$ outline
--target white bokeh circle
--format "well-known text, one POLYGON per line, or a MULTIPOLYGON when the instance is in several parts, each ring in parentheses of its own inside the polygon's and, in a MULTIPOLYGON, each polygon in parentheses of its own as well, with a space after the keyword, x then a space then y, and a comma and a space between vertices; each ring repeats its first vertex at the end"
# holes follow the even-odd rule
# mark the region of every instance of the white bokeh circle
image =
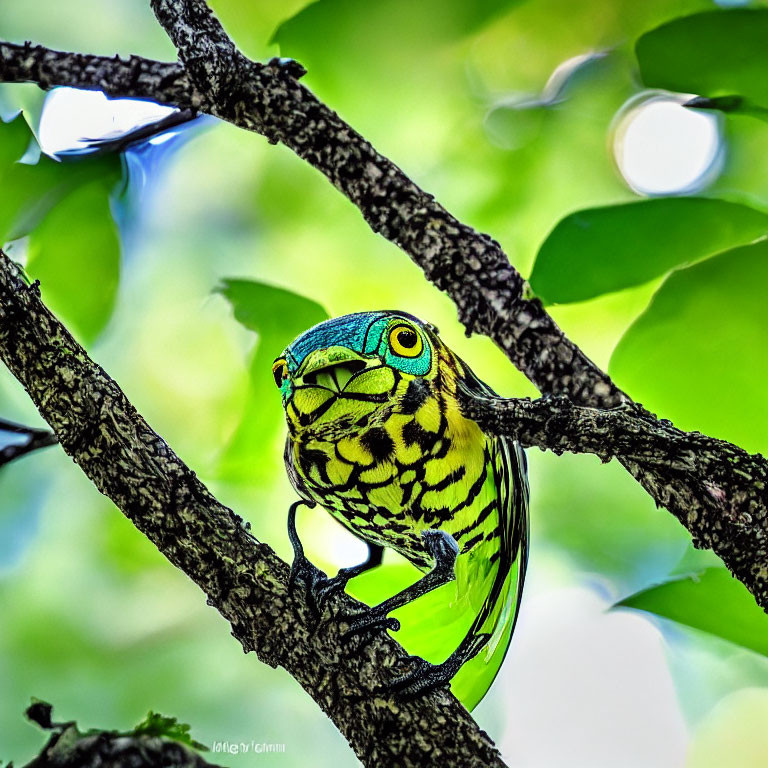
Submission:
POLYGON ((635 97, 622 107, 614 123, 613 140, 613 152, 619 171, 629 186, 638 193, 651 196, 681 194, 696 192, 712 182, 722 169, 724 155, 720 115, 682 106, 692 97, 672 94, 647 93, 635 97))

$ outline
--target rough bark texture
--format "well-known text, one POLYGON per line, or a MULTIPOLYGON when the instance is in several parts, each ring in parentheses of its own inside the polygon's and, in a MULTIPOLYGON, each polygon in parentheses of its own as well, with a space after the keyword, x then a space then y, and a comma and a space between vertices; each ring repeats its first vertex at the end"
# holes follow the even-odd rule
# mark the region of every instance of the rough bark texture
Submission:
MULTIPOLYGON (((338 637, 344 625, 332 620, 317 626, 301 592, 288 592, 288 566, 266 545, 256 540, 236 514, 219 502, 134 409, 116 383, 88 355, 42 303, 37 285, 27 285, 18 267, 0 251, 0 357, 25 388, 67 452, 100 491, 104 494, 145 534, 172 563, 186 573, 206 594, 210 603, 231 623, 232 633, 246 652, 255 651, 261 662, 284 667, 318 703, 345 736, 362 761, 369 766, 417 766, 428 765, 504 766, 493 744, 454 697, 444 690, 413 701, 401 702, 377 690, 396 673, 402 673, 403 648, 383 632, 365 646, 358 639, 344 645, 338 637)), ((364 607, 344 594, 332 600, 331 608, 351 615, 364 607)))
POLYGON ((527 446, 558 452, 592 453, 605 462, 617 457, 637 475, 647 480, 647 490, 659 504, 669 507, 693 535, 696 546, 712 548, 725 559, 742 564, 745 569, 736 575, 762 592, 768 577, 765 552, 768 546, 765 515, 768 504, 768 464, 763 457, 752 455, 732 444, 697 433, 678 430, 670 421, 657 419, 640 407, 629 403, 610 410, 578 406, 562 396, 547 397, 533 401, 526 399, 481 398, 464 392, 462 399, 463 412, 490 433, 507 435, 527 446), (673 500, 668 498, 671 488, 679 497, 673 500), (742 553, 751 553, 754 559, 744 558, 742 553))
POLYGON ((146 734, 91 730, 81 733, 75 722, 51 723, 51 705, 40 702, 30 706, 26 713, 28 718, 44 729, 52 732, 50 738, 38 756, 25 766, 25 768, 159 768, 222 768, 221 766, 207 761, 196 751, 175 740, 146 734))
POLYGON ((192 85, 187 71, 181 64, 159 62, 136 56, 126 58, 98 56, 52 50, 43 46, 26 43, 22 45, 0 42, 0 69, 2 81, 11 83, 34 82, 45 90, 62 85, 86 89, 99 89, 112 96, 128 96, 159 101, 186 108, 196 108, 202 103, 202 97, 192 85))

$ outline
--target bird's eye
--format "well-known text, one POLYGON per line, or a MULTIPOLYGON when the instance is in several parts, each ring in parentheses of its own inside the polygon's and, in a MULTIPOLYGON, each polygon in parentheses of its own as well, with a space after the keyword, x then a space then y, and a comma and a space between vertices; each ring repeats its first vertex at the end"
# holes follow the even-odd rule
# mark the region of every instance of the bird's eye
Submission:
POLYGON ((279 360, 273 364, 272 371, 275 383, 278 388, 281 388, 283 382, 288 376, 288 370, 285 361, 279 360))
POLYGON ((393 352, 400 356, 410 358, 418 357, 421 353, 423 349, 423 343, 420 334, 410 326, 404 325, 397 325, 390 331, 389 338, 389 345, 393 352))

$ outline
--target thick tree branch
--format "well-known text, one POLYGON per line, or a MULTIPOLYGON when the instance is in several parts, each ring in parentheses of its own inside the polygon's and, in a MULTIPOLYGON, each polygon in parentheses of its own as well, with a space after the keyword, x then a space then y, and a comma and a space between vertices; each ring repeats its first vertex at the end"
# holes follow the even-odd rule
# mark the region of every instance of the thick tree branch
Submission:
MULTIPOLYGON (((26 283, 19 268, 0 251, 0 358, 20 381, 67 452, 100 491, 111 499, 171 562, 187 574, 206 594, 210 603, 231 623, 232 633, 246 651, 255 651, 260 660, 272 666, 283 666, 322 707, 367 766, 439 764, 477 766, 503 766, 493 744, 454 697, 442 690, 415 701, 399 702, 377 691, 394 673, 405 651, 385 633, 360 650, 357 640, 346 644, 339 639, 344 625, 330 620, 318 628, 301 594, 287 591, 288 566, 266 545, 256 540, 236 514, 218 502, 136 411, 116 384, 87 354, 42 303, 38 286, 26 283)), ((363 609, 362 604, 343 594, 330 605, 350 615, 363 609)))
POLYGON ((547 397, 533 401, 525 399, 481 398, 465 390, 461 395, 463 411, 486 431, 520 441, 522 445, 557 452, 592 453, 605 462, 615 457, 635 464, 653 483, 648 490, 659 505, 668 503, 664 490, 674 486, 687 496, 686 515, 681 521, 693 535, 694 542, 699 545, 720 539, 738 550, 762 554, 748 576, 758 582, 766 579, 765 554, 767 544, 764 517, 768 499, 768 463, 762 456, 749 454, 735 445, 697 433, 679 430, 666 420, 658 420, 637 406, 626 404, 610 410, 598 409, 575 405, 565 397, 547 397))

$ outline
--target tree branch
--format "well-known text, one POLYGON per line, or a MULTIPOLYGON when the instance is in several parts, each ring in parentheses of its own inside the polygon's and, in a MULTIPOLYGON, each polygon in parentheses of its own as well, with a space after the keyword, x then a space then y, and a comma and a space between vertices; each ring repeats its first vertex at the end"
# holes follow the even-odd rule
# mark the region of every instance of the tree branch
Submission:
MULTIPOLYGON (((330 620, 318 627, 302 595, 287 590, 288 567, 268 546, 256 540, 236 514, 216 500, 194 474, 134 409, 116 383, 93 361, 41 301, 38 284, 27 285, 19 268, 0 250, 0 358, 23 385, 67 452, 94 484, 143 532, 169 561, 186 573, 206 594, 209 601, 231 625, 232 633, 246 652, 255 651, 259 659, 270 666, 283 666, 321 706, 367 766, 439 764, 477 766, 503 766, 494 744, 453 696, 443 689, 411 702, 399 702, 379 692, 380 687, 403 668, 395 669, 406 652, 385 632, 363 648, 358 639, 343 644, 339 637, 346 624, 330 620)), ((338 595, 330 607, 347 615, 358 613, 365 606, 346 595, 338 595)))
POLYGON ((59 86, 67 86, 84 89, 98 89, 113 97, 128 97, 151 100, 182 108, 197 109, 203 104, 202 94, 195 89, 185 68, 177 63, 166 63, 134 56, 123 59, 119 56, 108 57, 58 51, 28 42, 22 45, 0 42, 0 81, 10 83, 32 82, 47 90, 59 86))
POLYGON ((687 496, 686 516, 680 521, 689 529, 696 544, 720 538, 741 550, 755 553, 759 556, 749 577, 758 585, 765 579, 766 532, 762 517, 768 504, 768 463, 761 455, 752 455, 732 444, 697 433, 679 430, 668 421, 656 419, 638 406, 626 404, 610 410, 577 406, 563 396, 547 397, 533 401, 525 399, 482 398, 463 389, 460 393, 464 415, 474 420, 487 432, 517 440, 523 445, 561 453, 566 452, 595 454, 604 462, 614 458, 635 464, 649 480, 648 490, 658 505, 668 505, 667 489, 674 486, 687 496))

